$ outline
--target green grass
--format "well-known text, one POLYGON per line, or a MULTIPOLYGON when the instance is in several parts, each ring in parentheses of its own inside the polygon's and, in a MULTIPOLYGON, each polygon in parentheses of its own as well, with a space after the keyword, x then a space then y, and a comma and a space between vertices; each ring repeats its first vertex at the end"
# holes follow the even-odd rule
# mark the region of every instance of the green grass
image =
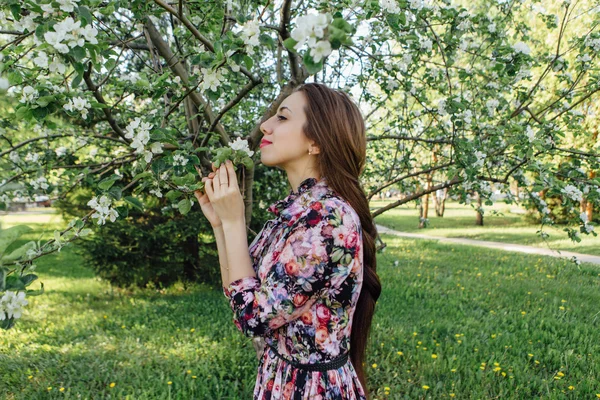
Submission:
MULTIPOLYGON (((454 237, 528 245, 595 255, 600 255, 600 236, 581 234, 582 242, 574 243, 568 238, 567 233, 561 230, 566 226, 545 226, 543 230, 551 236, 545 241, 535 232, 540 229, 540 225, 536 225, 526 222, 522 214, 512 213, 511 210, 520 210, 517 206, 497 203, 492 207, 485 207, 484 226, 475 226, 475 211, 469 206, 459 204, 455 202, 447 202, 444 217, 437 217, 431 205, 428 216, 430 223, 427 228, 419 229, 419 210, 412 205, 405 205, 385 212, 374 219, 377 223, 390 228, 404 232, 410 232, 443 237, 454 237), (492 210, 502 213, 502 216, 492 215, 492 210)), ((371 201, 371 209, 375 210, 391 202, 389 200, 371 201)))
MULTIPOLYGON (((456 399, 518 399, 533 398, 556 399, 588 399, 600 394, 600 309, 600 267, 583 263, 579 268, 563 260, 463 246, 442 244, 435 241, 405 239, 384 235, 386 251, 378 257, 378 272, 384 287, 376 308, 366 363, 373 399, 449 399, 452 392, 456 399)), ((38 272, 47 289, 46 294, 34 298, 16 327, 0 334, 0 399, 123 399, 251 399, 258 363, 250 341, 234 327, 228 303, 219 288, 198 286, 185 290, 178 286, 161 292, 152 290, 120 291, 95 278, 70 246, 59 253, 39 260, 38 272)))

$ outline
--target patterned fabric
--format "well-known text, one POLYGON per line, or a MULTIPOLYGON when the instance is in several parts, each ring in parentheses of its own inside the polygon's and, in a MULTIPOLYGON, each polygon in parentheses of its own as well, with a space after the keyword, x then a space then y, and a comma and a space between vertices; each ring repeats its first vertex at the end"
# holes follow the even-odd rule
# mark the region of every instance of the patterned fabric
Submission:
MULTIPOLYGON (((352 319, 363 281, 363 245, 360 219, 352 207, 328 187, 325 179, 308 178, 302 182, 296 192, 292 190, 287 197, 272 204, 269 208, 276 218, 268 221, 250 245, 249 250, 257 276, 238 279, 222 289, 233 311, 233 321, 240 331, 249 337, 262 337, 284 357, 304 364, 328 362, 349 351, 352 319)), ((268 346, 260 360, 253 399, 367 399, 350 358, 346 365, 337 369, 322 372, 299 369, 281 359, 268 346)))

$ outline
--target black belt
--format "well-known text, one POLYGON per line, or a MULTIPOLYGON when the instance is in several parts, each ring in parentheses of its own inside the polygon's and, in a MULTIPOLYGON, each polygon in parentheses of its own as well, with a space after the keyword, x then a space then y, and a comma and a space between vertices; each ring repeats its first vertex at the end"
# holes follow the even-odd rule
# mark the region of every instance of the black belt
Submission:
POLYGON ((304 364, 285 358, 280 354, 277 351, 274 347, 267 343, 266 343, 269 348, 280 358, 285 361, 297 368, 309 371, 324 371, 337 369, 345 365, 348 360, 349 352, 345 353, 341 356, 328 362, 324 363, 304 364))

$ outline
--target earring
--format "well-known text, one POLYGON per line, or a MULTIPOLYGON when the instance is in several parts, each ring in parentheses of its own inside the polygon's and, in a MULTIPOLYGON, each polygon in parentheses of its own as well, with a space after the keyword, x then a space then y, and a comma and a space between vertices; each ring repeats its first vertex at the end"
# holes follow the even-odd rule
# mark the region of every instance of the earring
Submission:
POLYGON ((312 155, 311 151, 313 150, 309 149, 308 154, 311 155, 312 155))

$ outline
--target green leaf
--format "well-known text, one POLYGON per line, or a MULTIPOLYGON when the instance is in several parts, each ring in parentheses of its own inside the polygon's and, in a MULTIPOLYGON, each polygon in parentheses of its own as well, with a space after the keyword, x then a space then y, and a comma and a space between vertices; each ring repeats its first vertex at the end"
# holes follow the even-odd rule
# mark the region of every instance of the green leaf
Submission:
POLYGON ((135 207, 141 211, 143 211, 143 203, 138 199, 134 197, 130 196, 125 196, 124 199, 125 201, 135 207))
POLYGON ((243 59, 244 63, 246 67, 246 69, 251 70, 253 66, 253 62, 252 58, 247 55, 245 55, 243 59))
POLYGON ((107 190, 111 188, 115 182, 121 179, 118 175, 114 174, 111 176, 106 178, 99 182, 98 187, 103 190, 107 190))
POLYGON ((298 42, 292 38, 290 37, 283 42, 284 46, 284 47, 293 52, 297 52, 296 51, 294 48, 298 42))
POLYGON ((183 195, 183 193, 179 191, 175 190, 171 190, 165 194, 165 197, 172 202, 183 195))
POLYGON ((191 202, 186 198, 187 199, 182 199, 178 204, 178 208, 182 215, 186 215, 191 209, 191 202))
MULTIPOLYGON (((114 186, 116 187, 112 187, 108 190, 108 194, 116 200, 120 200, 122 196, 122 188, 120 187, 118 187, 114 186)), ((126 210, 128 209, 126 207, 122 207, 126 210)), ((120 212, 119 215, 121 215, 120 212)))
POLYGON ((84 26, 90 24, 93 20, 93 18, 88 8, 84 6, 81 6, 77 7, 78 12, 82 18, 85 22, 86 23, 81 25, 84 26))
POLYGON ((7 263, 15 261, 21 258, 26 255, 27 251, 31 249, 35 249, 36 245, 35 241, 31 241, 16 249, 9 254, 2 257, 2 262, 7 263))
POLYGON ((36 296, 40 295, 44 293, 44 286, 42 282, 40 282, 40 289, 38 290, 27 290, 26 292, 27 296, 36 296))
POLYGON ((36 101, 36 103, 41 107, 45 107, 49 104, 55 100, 55 96, 51 95, 47 95, 49 96, 45 96, 39 97, 36 101))
POLYGON ((25 275, 20 278, 24 285, 24 286, 28 286, 34 281, 38 279, 38 276, 34 274, 27 274, 29 275, 25 275))
POLYGON ((0 267, 0 292, 3 292, 5 289, 6 274, 7 272, 4 268, 0 267))
POLYGON ((77 74, 77 75, 73 80, 71 84, 71 88, 75 89, 81 82, 83 78, 83 74, 77 74))
POLYGON ((323 67, 323 59, 317 63, 315 63, 313 59, 310 55, 308 51, 304 54, 303 60, 305 67, 306 65, 307 70, 311 75, 315 74, 320 71, 323 67))
POLYGON ((0 230, 0 258, 3 256, 7 248, 24 234, 32 232, 32 228, 28 226, 24 225, 19 225, 6 229, 0 230))

